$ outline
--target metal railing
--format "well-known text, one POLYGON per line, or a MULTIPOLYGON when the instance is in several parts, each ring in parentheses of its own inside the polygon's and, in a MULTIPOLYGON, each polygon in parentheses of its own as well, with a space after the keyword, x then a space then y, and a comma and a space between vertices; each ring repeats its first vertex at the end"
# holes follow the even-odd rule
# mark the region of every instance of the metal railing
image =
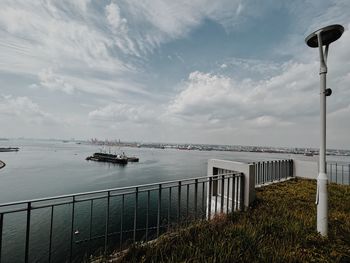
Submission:
POLYGON ((165 231, 194 220, 210 218, 217 213, 222 213, 241 209, 242 199, 242 174, 233 172, 227 172, 223 174, 195 178, 111 189, 16 202, 0 204, 0 262, 80 262, 92 255, 107 255, 113 251, 126 249, 130 244, 141 241, 146 242, 156 238, 165 231))
POLYGON ((288 179, 288 178, 293 177, 293 160, 289 159, 284 160, 264 161, 255 163, 255 185, 258 186, 275 182, 288 179))
POLYGON ((327 174, 330 182, 340 184, 346 185, 350 185, 350 164, 346 163, 341 163, 333 162, 335 163, 327 162, 327 174))

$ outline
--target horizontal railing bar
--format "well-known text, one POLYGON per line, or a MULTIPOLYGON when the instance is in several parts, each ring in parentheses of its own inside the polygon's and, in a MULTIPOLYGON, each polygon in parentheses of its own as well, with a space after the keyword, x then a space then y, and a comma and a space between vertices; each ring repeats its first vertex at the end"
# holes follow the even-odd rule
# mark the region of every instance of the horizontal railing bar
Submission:
MULTIPOLYGON (((29 203, 29 202, 34 203, 49 201, 61 199, 66 198, 75 198, 79 196, 98 194, 112 192, 132 189, 137 187, 140 188, 152 186, 157 186, 160 184, 164 185, 165 184, 175 184, 181 181, 182 182, 194 181, 197 179, 205 179, 204 183, 209 180, 210 176, 206 176, 202 177, 193 178, 171 181, 167 181, 156 183, 145 184, 133 186, 124 187, 100 190, 88 192, 84 192, 73 194, 56 196, 54 197, 50 197, 34 199, 20 201, 4 203, 5 204, 0 204, 0 208, 13 205, 17 205, 29 203)), ((238 177, 243 175, 239 172, 231 172, 233 173, 220 174, 212 176, 213 180, 217 180, 218 176, 219 177, 225 176, 238 177)), ((100 199, 108 197, 107 195, 104 197, 99 197, 86 199, 85 201, 93 199, 100 199)), ((125 194, 131 194, 135 192, 130 192, 128 193, 120 193, 120 195, 125 194)), ((116 196, 116 194, 111 194, 111 196, 116 196)), ((187 185, 186 183, 181 185, 187 185)), ((66 204, 71 203, 70 201, 66 204)), ((143 189, 139 191, 144 191, 143 189)), ((202 181, 198 183, 202 183, 202 181)), ((169 186, 165 186, 164 188, 169 186)))
MULTIPOLYGON (((39 205, 32 204, 31 210, 34 210, 48 208, 52 206, 59 206, 71 204, 73 203, 73 198, 72 200, 61 202, 47 204, 39 205)), ((106 196, 101 196, 88 198, 80 199, 75 199, 75 203, 87 202, 88 201, 95 200, 104 199, 108 198, 107 194, 106 196)), ((27 211, 27 208, 22 207, 24 208, 20 208, 13 210, 7 210, 1 211, 1 213, 6 214, 20 212, 27 211)), ((110 197, 116 197, 124 195, 131 195, 136 193, 136 191, 132 191, 134 192, 124 192, 116 194, 110 194, 110 197)), ((145 189, 137 191, 140 193, 143 193, 149 191, 157 191, 159 190, 158 186, 157 188, 145 189)), ((223 175, 221 174, 217 175, 214 175, 212 179, 213 183, 215 181, 223 180, 221 178, 218 178, 223 175)), ((166 190, 170 188, 176 188, 179 186, 177 185, 174 185, 170 186, 162 187, 162 190, 166 190)), ((197 184, 195 182, 192 183, 182 184, 182 186, 193 185, 197 184)), ((210 181, 205 180, 207 181, 200 181, 197 183, 205 183, 210 181)), ((27 204, 27 201, 26 203, 14 204, 15 205, 20 205, 27 204)), ((224 180, 226 180, 229 178, 234 178, 227 176, 224 180)), ((49 201, 51 200, 46 200, 44 201, 39 201, 42 202, 49 201)), ((236 176, 238 174, 233 174, 234 175, 236 176)), ((0 206, 1 207, 7 207, 5 206, 0 206)), ((232 176, 233 175, 231 173, 230 176, 232 176)))

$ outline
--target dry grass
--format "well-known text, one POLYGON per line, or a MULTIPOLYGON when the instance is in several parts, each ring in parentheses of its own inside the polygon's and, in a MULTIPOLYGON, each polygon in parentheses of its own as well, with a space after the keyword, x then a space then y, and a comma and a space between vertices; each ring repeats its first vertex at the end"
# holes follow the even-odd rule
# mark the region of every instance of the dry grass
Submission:
POLYGON ((163 235, 157 241, 147 245, 131 247, 121 261, 126 262, 350 262, 350 186, 342 186, 333 184, 329 185, 329 238, 322 238, 316 231, 316 212, 315 199, 316 181, 296 179, 291 181, 281 183, 258 189, 256 201, 247 212, 235 213, 228 216, 219 216, 209 222, 198 222, 174 232, 163 235))

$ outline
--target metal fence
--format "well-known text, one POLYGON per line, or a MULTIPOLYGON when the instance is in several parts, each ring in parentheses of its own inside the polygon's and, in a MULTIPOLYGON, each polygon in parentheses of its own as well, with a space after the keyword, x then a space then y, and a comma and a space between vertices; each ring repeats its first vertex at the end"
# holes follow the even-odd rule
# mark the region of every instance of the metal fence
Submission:
POLYGON ((288 179, 288 178, 293 177, 293 160, 291 159, 286 159, 288 160, 284 160, 264 161, 255 163, 255 185, 258 186, 275 182, 288 179))
POLYGON ((327 174, 330 182, 335 183, 347 185, 350 185, 350 164, 346 163, 336 163, 327 162, 327 174))
POLYGON ((239 210, 242 203, 242 174, 233 172, 225 172, 225 174, 173 181, 97 191, 10 203, 0 204, 0 262, 79 262, 91 256, 106 255, 114 251, 124 249, 133 243, 140 241, 146 242, 156 238, 163 232, 194 220, 210 218, 213 214, 239 210))

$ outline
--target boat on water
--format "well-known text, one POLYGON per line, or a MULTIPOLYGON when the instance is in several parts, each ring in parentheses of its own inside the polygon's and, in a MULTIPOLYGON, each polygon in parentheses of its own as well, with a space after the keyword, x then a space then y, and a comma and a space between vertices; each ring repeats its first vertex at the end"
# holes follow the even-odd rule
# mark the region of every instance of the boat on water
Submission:
POLYGON ((0 147, 0 152, 15 152, 19 151, 19 148, 17 147, 0 147))
POLYGON ((139 158, 134 156, 130 156, 132 157, 127 157, 129 163, 130 162, 139 162, 139 158))
POLYGON ((94 153, 93 155, 86 158, 86 160, 96 161, 101 162, 107 162, 121 164, 127 164, 128 162, 128 158, 124 155, 119 155, 103 153, 94 153))
POLYGON ((311 151, 306 149, 304 153, 304 156, 310 156, 310 157, 314 155, 315 154, 311 151))

